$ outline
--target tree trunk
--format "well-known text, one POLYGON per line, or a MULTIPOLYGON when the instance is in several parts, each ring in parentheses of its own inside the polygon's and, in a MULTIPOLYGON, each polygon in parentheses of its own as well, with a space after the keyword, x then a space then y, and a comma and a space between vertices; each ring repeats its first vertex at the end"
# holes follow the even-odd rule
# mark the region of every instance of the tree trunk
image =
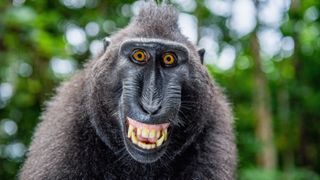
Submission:
POLYGON ((273 140, 273 132, 272 119, 272 115, 270 111, 270 93, 268 88, 267 81, 266 77, 264 73, 261 69, 261 59, 259 54, 260 50, 256 33, 253 33, 250 42, 251 55, 253 59, 254 63, 254 88, 253 101, 255 114, 256 124, 256 135, 261 145, 261 148, 257 155, 257 159, 259 166, 265 169, 274 169, 276 166, 276 153, 275 146, 273 140))

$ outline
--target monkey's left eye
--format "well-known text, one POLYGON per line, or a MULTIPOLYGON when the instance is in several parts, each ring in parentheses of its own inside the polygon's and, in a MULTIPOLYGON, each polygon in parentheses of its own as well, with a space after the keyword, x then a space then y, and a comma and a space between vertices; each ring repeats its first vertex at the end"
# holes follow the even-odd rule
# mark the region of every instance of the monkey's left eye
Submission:
POLYGON ((140 64, 146 63, 148 58, 147 56, 148 56, 146 52, 144 50, 140 49, 137 49, 133 51, 131 55, 131 59, 132 59, 136 62, 140 64))
POLYGON ((176 58, 175 54, 171 53, 165 53, 162 57, 162 61, 165 66, 172 66, 176 65, 176 58))

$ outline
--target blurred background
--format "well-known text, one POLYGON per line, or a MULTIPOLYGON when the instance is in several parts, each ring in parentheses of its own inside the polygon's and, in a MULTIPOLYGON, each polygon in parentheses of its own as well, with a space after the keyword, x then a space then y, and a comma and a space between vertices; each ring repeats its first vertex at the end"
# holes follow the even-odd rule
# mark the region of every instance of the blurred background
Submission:
MULTIPOLYGON (((211 75, 223 86, 234 108, 236 119, 235 124, 239 156, 238 179, 249 180, 298 179, 315 180, 320 178, 320 31, 320 0, 315 0, 171 0, 180 10, 179 23, 184 34, 193 42, 206 49, 205 62, 211 75)), ((76 70, 81 68, 88 58, 95 57, 103 45, 100 39, 110 35, 125 26, 138 11, 144 1, 88 0, 59 0, 55 1, 14 0, 10 1, 0 1, 0 180, 15 179, 24 157, 45 102, 53 96, 55 87, 62 81, 71 76, 76 70)))

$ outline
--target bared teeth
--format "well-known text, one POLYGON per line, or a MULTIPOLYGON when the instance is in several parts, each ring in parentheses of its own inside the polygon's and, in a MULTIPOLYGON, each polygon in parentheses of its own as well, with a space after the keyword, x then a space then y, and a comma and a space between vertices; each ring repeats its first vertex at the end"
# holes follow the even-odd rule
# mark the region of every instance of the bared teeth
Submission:
POLYGON ((129 125, 128 134, 128 138, 130 138, 132 133, 134 129, 135 128, 131 125, 129 125))
POLYGON ((160 124, 156 125, 152 125, 141 123, 132 119, 128 118, 128 133, 127 135, 129 139, 131 139, 132 142, 138 146, 143 149, 153 149, 157 147, 159 147, 167 140, 168 136, 168 132, 167 128, 169 127, 169 123, 160 124))
POLYGON ((144 138, 149 138, 149 130, 145 128, 144 129, 143 127, 141 136, 144 138))
POLYGON ((141 136, 142 133, 142 129, 141 128, 137 128, 137 135, 140 136, 141 136))
POLYGON ((162 134, 161 138, 156 141, 156 145, 157 147, 161 146, 164 141, 165 134, 162 134))
POLYGON ((156 138, 156 132, 158 132, 154 129, 152 129, 149 134, 149 138, 156 138))
POLYGON ((152 149, 156 147, 156 145, 154 144, 147 144, 143 142, 140 142, 139 140, 138 145, 138 146, 144 149, 152 149))
POLYGON ((134 144, 138 144, 138 140, 136 136, 134 130, 131 135, 131 139, 134 144))

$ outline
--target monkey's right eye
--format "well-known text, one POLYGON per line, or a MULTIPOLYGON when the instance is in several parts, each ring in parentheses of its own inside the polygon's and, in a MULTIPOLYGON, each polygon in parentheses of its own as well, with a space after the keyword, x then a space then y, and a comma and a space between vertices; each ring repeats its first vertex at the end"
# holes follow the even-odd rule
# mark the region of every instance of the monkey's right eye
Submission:
POLYGON ((148 59, 148 54, 143 50, 141 49, 137 49, 133 51, 131 55, 131 59, 135 62, 139 63, 137 64, 142 64, 146 63, 148 59))

